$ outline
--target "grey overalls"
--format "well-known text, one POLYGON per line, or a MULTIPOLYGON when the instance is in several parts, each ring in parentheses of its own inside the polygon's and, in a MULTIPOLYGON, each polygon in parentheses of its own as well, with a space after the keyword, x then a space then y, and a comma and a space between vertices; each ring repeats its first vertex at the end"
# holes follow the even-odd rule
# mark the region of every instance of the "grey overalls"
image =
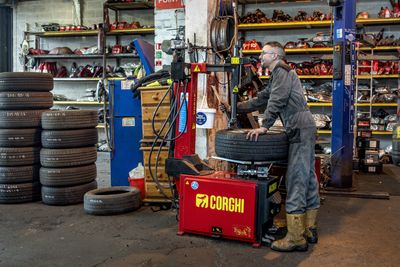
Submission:
POLYGON ((265 108, 262 126, 268 129, 272 126, 277 118, 280 117, 290 140, 286 181, 287 195, 286 202, 286 213, 297 214, 303 213, 308 209, 314 209, 319 208, 320 202, 318 191, 318 184, 315 173, 315 141, 316 127, 311 112, 309 111, 300 80, 294 70, 282 61, 279 61, 276 65, 272 72, 268 86, 257 94, 255 98, 238 104, 238 112, 243 113, 247 113, 265 108))

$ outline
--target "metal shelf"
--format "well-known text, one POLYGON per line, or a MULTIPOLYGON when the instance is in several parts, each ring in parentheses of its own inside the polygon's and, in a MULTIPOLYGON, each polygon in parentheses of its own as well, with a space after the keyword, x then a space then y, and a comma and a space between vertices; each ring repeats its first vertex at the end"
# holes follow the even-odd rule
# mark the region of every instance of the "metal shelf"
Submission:
MULTIPOLYGON (((318 53, 333 52, 333 48, 331 47, 327 47, 323 48, 286 48, 285 51, 288 54, 293 54, 312 53, 318 53)), ((372 51, 370 50, 377 51, 395 51, 400 50, 400 46, 379 46, 374 48, 368 47, 363 47, 356 50, 367 51, 372 51)), ((244 54, 259 54, 263 51, 261 50, 242 50, 243 55, 244 54)))
MULTIPOLYGON (((334 77, 331 75, 299 75, 298 77, 301 79, 331 79, 334 77)), ((258 78, 263 79, 269 79, 269 76, 261 76, 258 78)))
MULTIPOLYGON (((269 30, 278 29, 287 29, 310 28, 318 28, 329 27, 331 23, 331 20, 325 20, 323 21, 299 21, 279 22, 259 23, 239 24, 238 27, 239 30, 256 30, 271 29, 269 30)), ((400 18, 376 18, 372 19, 357 19, 356 22, 359 25, 381 25, 396 24, 400 24, 400 18)))
POLYGON ((97 30, 83 30, 81 31, 52 31, 37 33, 36 35, 40 37, 74 37, 91 36, 95 36, 99 34, 99 31, 97 30))
POLYGON ((136 54, 130 53, 123 53, 119 54, 107 54, 105 55, 109 58, 138 58, 140 57, 136 54))
POLYGON ((331 134, 332 131, 330 130, 317 130, 317 133, 320 134, 331 134))
POLYGON ((101 58, 104 56, 100 54, 96 54, 78 55, 74 54, 62 55, 51 55, 47 54, 45 55, 28 55, 28 57, 39 59, 76 59, 97 58, 101 58))
POLYGON ((400 24, 400 18, 371 18, 369 19, 357 19, 356 22, 357 24, 364 25, 381 25, 396 24, 400 24))
POLYGON ((54 81, 97 81, 101 80, 101 78, 53 78, 54 81))
POLYGON ((396 107, 399 105, 396 103, 371 103, 373 104, 367 103, 359 103, 355 105, 361 107, 365 106, 370 107, 368 106, 377 107, 396 107))
MULTIPOLYGON (((368 106, 377 107, 396 107, 399 105, 396 103, 362 103, 358 103, 354 105, 356 106, 360 106, 358 107, 365 106, 370 107, 368 106)), ((332 103, 330 102, 308 102, 307 105, 311 107, 317 106, 320 107, 332 107, 332 103)))
POLYGON ((330 102, 321 103, 319 102, 308 102, 307 105, 311 107, 317 107, 315 106, 322 107, 332 107, 332 103, 330 102))
MULTIPOLYGON (((28 55, 28 57, 39 59, 88 59, 97 58, 101 58, 104 56, 101 54, 96 54, 78 55, 74 54, 62 55, 51 55, 48 54, 44 55, 28 55)), ((107 54, 106 56, 109 58, 139 58, 139 56, 135 54, 131 53, 123 53, 119 54, 107 54)))
MULTIPOLYGON (((104 103, 104 102, 85 101, 54 101, 54 105, 103 105, 104 103)), ((107 102, 105 103, 107 104, 109 103, 107 102)))
POLYGON ((287 29, 308 28, 318 28, 330 26, 331 22, 330 20, 326 20, 324 21, 301 21, 293 22, 295 21, 285 22, 277 22, 263 23, 259 23, 239 24, 238 26, 238 30, 252 30, 273 29, 287 29))
POLYGON ((383 75, 373 74, 375 75, 356 75, 356 78, 361 79, 370 79, 371 77, 372 76, 372 78, 377 79, 388 79, 393 78, 395 79, 400 78, 400 74, 395 74, 383 75))
POLYGON ((151 2, 134 2, 110 3, 106 3, 105 2, 104 7, 117 11, 115 10, 132 10, 149 9, 153 9, 154 7, 154 2, 150 1, 151 2))
MULTIPOLYGON (((390 131, 372 131, 372 134, 375 135, 392 135, 392 132, 390 131)), ((317 130, 317 133, 320 134, 330 134, 333 132, 330 130, 317 130)))
MULTIPOLYGON (((54 81, 67 81, 65 82, 73 81, 77 82, 82 81, 98 81, 103 79, 98 77, 97 77, 95 78, 53 78, 54 81)), ((126 77, 110 77, 105 79, 109 80, 124 80, 128 78, 126 77)))
POLYGON ((112 30, 108 32, 107 31, 107 35, 139 35, 150 34, 154 34, 155 32, 155 28, 140 28, 138 29, 130 29, 112 30))
POLYGON ((372 47, 374 48, 368 47, 361 47, 356 50, 365 51, 395 51, 400 49, 400 46, 378 46, 376 47, 372 47))

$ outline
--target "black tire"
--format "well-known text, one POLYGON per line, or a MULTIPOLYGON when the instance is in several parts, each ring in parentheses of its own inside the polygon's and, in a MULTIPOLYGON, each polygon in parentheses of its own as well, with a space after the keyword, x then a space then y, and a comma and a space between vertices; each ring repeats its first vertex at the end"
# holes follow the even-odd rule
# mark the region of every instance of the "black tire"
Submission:
POLYGON ((26 147, 12 148, 8 148, 0 147, 0 166, 20 166, 33 165, 39 163, 40 159, 40 147, 26 147))
POLYGON ((42 167, 40 170, 40 181, 42 185, 55 187, 62 186, 69 186, 83 184, 88 183, 96 179, 97 175, 97 171, 95 163, 90 165, 77 167, 65 168, 46 168, 42 167))
POLYGON ((0 92, 0 110, 10 110, 17 109, 15 110, 36 109, 44 109, 49 108, 53 106, 53 97, 52 93, 48 92, 0 92))
POLYGON ((259 135, 257 142, 245 139, 248 131, 247 129, 237 129, 235 130, 221 130, 216 133, 215 150, 217 156, 234 160, 253 161, 286 161, 288 156, 288 150, 289 142, 286 133, 282 132, 275 132, 271 131, 264 135, 259 135))
POLYGON ((84 194, 89 191, 97 188, 97 181, 91 181, 93 182, 76 186, 68 187, 52 187, 42 186, 42 200, 44 204, 51 205, 68 205, 81 203, 83 202, 84 194))
POLYGON ((6 72, 4 73, 0 73, 0 91, 51 91, 54 85, 53 78, 51 74, 40 73, 20 72, 6 72))
POLYGON ((49 130, 42 130, 41 140, 42 146, 46 148, 69 148, 80 147, 91 146, 95 145, 98 141, 98 132, 96 128, 88 128, 90 129, 70 130, 61 130, 57 131, 49 130))
POLYGON ((98 122, 98 115, 96 110, 65 110, 61 111, 47 111, 42 114, 42 128, 48 130, 71 129, 76 129, 93 128, 97 126, 98 122))
POLYGON ((0 147, 27 147, 31 146, 40 145, 41 141, 41 129, 39 128, 30 128, 28 129, 0 129, 0 147))
POLYGON ((26 203, 27 202, 39 201, 41 197, 40 190, 41 186, 39 182, 35 182, 33 183, 10 184, 0 184, 0 204, 26 203))
POLYGON ((55 168, 62 167, 69 167, 87 165, 94 163, 97 159, 97 152, 95 146, 91 147, 80 148, 62 149, 49 149, 43 148, 40 152, 40 161, 42 166, 55 168))
POLYGON ((128 212, 133 211, 141 207, 141 201, 140 192, 137 188, 133 187, 121 186, 116 187, 97 189, 87 192, 84 196, 84 209, 87 214, 98 215, 108 215, 119 214, 128 212))
POLYGON ((4 129, 27 128, 37 128, 41 126, 41 116, 43 112, 48 110, 10 110, 8 111, 0 110, 0 129, 4 129))
POLYGON ((31 166, 9 167, 0 167, 0 184, 10 184, 23 183, 32 182, 38 180, 39 176, 39 173, 40 165, 33 165, 31 166))

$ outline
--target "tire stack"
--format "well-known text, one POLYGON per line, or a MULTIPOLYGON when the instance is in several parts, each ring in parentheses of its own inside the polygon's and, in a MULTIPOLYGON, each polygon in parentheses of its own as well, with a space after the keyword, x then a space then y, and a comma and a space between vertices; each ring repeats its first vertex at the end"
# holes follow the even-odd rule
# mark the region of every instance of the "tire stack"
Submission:
POLYGON ((97 159, 97 153, 95 145, 98 141, 97 122, 97 112, 94 110, 64 110, 62 111, 50 111, 42 113, 42 125, 43 129, 41 137, 42 144, 42 148, 40 152, 40 161, 42 166, 40 170, 40 180, 42 184, 42 200, 44 204, 51 205, 66 205, 75 204, 83 202, 83 197, 86 192, 97 188, 97 184, 95 180, 97 176, 97 172, 95 163, 97 159))
POLYGON ((53 94, 50 92, 53 88, 53 79, 51 75, 38 73, 0 73, 0 204, 22 203, 40 200, 39 166, 40 158, 41 114, 53 106, 53 94))

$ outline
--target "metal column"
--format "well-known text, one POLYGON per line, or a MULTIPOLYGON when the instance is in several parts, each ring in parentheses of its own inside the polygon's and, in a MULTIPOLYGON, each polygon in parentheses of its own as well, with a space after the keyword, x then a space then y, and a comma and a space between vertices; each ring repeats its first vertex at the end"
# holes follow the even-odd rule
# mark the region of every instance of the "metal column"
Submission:
POLYGON ((332 125, 332 175, 331 186, 341 188, 348 188, 352 187, 352 176, 353 172, 352 167, 353 147, 354 99, 354 85, 355 63, 355 23, 356 1, 352 0, 342 0, 339 5, 334 7, 334 23, 333 40, 334 48, 333 63, 334 67, 333 88, 332 125))

